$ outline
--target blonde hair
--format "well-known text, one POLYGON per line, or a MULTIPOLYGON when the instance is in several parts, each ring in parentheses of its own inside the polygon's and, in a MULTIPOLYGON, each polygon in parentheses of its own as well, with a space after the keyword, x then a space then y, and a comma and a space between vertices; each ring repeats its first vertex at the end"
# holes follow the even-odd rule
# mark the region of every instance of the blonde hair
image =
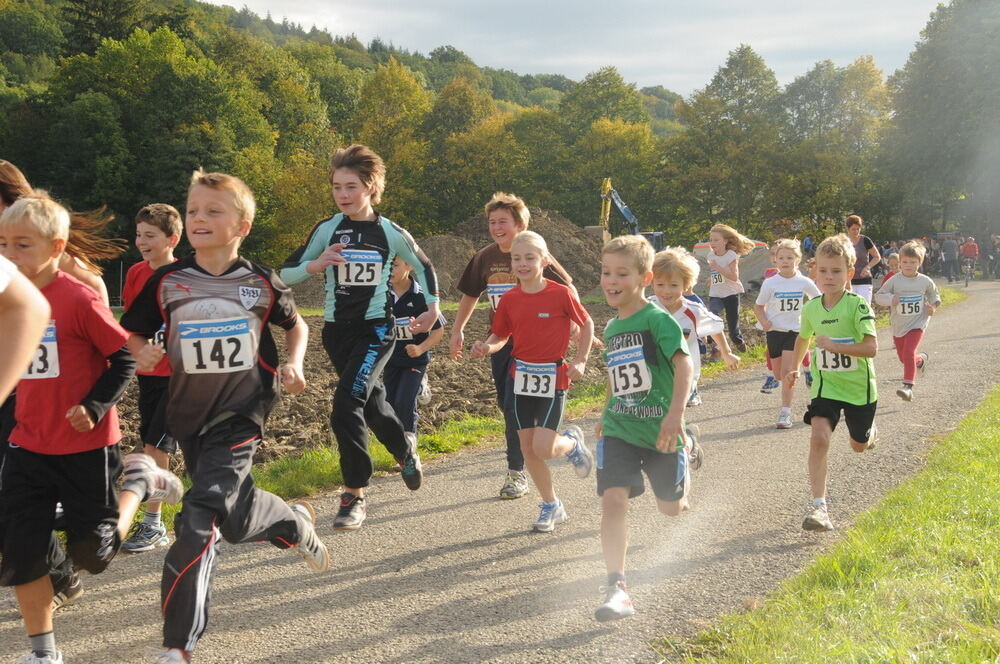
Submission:
POLYGON ((899 250, 899 255, 914 258, 918 258, 922 262, 924 261, 926 253, 926 249, 922 242, 911 240, 903 245, 899 250))
POLYGON ((685 291, 691 289, 697 281, 700 271, 700 267, 696 258, 683 247, 670 247, 655 254, 652 264, 652 271, 655 276, 660 277, 679 276, 683 284, 685 291))
POLYGON ((894 259, 898 262, 899 258, 899 253, 895 252, 891 252, 893 253, 889 253, 886 257, 886 262, 888 263, 894 259))
POLYGON ((243 180, 235 176, 216 172, 207 173, 200 168, 193 172, 189 188, 189 194, 197 186, 204 186, 215 190, 228 192, 233 196, 235 206, 240 215, 242 220, 252 222, 254 219, 256 206, 253 193, 243 180))
POLYGON ((856 260, 856 253, 853 244, 846 234, 841 233, 824 239, 818 246, 816 250, 816 257, 822 256, 829 258, 843 258, 849 271, 854 268, 856 260))
POLYGON ((373 205, 379 204, 385 189, 386 169, 383 159, 369 147, 362 144, 353 144, 347 147, 336 150, 331 159, 330 175, 331 184, 336 169, 345 168, 354 172, 365 186, 372 190, 371 201, 373 205))
POLYGON ((731 250, 740 255, 744 255, 750 253, 755 247, 755 243, 751 240, 738 232, 730 226, 721 223, 715 225, 710 229, 710 233, 716 233, 724 237, 726 249, 731 250))
POLYGON ((790 250, 800 261, 802 257, 801 245, 799 241, 794 239, 782 238, 775 241, 773 245, 774 255, 776 256, 778 251, 783 250, 790 250))
POLYGON ((503 192, 496 192, 484 207, 485 213, 487 217, 493 212, 499 210, 506 210, 510 212, 515 222, 522 227, 522 230, 527 230, 530 220, 530 213, 526 204, 521 198, 515 195, 503 192))
POLYGON ((653 248, 644 237, 636 235, 626 235, 614 238, 605 244, 602 249, 602 255, 614 253, 624 254, 633 259, 640 275, 651 272, 654 256, 653 248))
POLYGON ((21 223, 29 225, 42 237, 48 240, 68 240, 70 231, 70 216, 68 211, 62 206, 50 198, 43 191, 35 189, 33 193, 23 196, 17 200, 0 215, 0 227, 21 223))
POLYGON ((512 247, 517 244, 526 244, 536 249, 545 257, 549 256, 547 244, 541 235, 532 231, 522 231, 517 234, 511 244, 512 247))

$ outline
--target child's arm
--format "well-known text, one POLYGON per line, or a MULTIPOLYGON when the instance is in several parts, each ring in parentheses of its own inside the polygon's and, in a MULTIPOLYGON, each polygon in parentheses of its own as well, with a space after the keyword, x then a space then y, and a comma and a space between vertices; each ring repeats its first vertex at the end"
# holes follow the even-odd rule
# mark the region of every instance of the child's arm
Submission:
POLYGON ((423 342, 419 344, 410 344, 405 346, 405 351, 409 357, 414 358, 424 354, 430 350, 440 342, 444 335, 444 326, 431 330, 427 339, 423 342))
POLYGON ((895 307, 898 303, 898 296, 895 295, 893 282, 888 279, 880 288, 873 298, 876 304, 886 307, 895 307))
POLYGON ((345 261, 339 252, 345 247, 341 244, 328 245, 335 222, 331 219, 321 222, 314 227, 306 243, 300 247, 287 258, 279 273, 281 280, 286 284, 290 285, 304 281, 312 275, 322 271, 328 266, 345 261))
POLYGON ((79 432, 91 431, 110 409, 119 401, 135 371, 136 363, 130 355, 127 346, 123 347, 108 356, 109 366, 94 384, 89 392, 79 405, 71 407, 66 414, 66 418, 74 429, 79 432))
POLYGON ((796 380, 799 376, 798 367, 800 367, 809 348, 809 339, 799 335, 796 339, 794 350, 794 357, 791 370, 786 373, 784 379, 789 386, 794 386, 796 380))
POLYGON ((866 334, 861 342, 853 343, 842 343, 834 342, 827 336, 819 334, 816 338, 817 347, 831 352, 858 357, 863 357, 872 358, 876 356, 878 347, 877 344, 877 338, 873 335, 866 334))
POLYGON ((762 329, 766 332, 770 330, 773 325, 767 316, 766 311, 766 307, 760 304, 755 303, 753 308, 756 316, 761 325, 762 329))
POLYGON ((726 267, 724 267, 714 262, 714 269, 720 273, 725 278, 732 281, 739 281, 739 258, 738 256, 726 267))
POLYGON ((924 294, 928 316, 933 316, 938 308, 940 307, 942 301, 937 287, 933 280, 928 279, 928 284, 924 294))
POLYGON ((580 338, 578 343, 576 356, 571 364, 568 368, 568 376, 570 380, 575 380, 583 376, 586 369, 586 364, 593 341, 594 337, 594 323, 592 318, 588 317, 587 321, 581 328, 580 338))
POLYGON ((738 368, 741 358, 733 353, 724 332, 709 335, 715 342, 720 349, 727 369, 732 370, 738 368))
POLYGON ((510 337, 501 337, 492 332, 486 341, 478 341, 473 344, 471 351, 471 357, 476 359, 491 355, 505 346, 510 337))
POLYGON ((126 343, 126 347, 135 361, 136 370, 144 372, 153 371, 159 362, 165 354, 164 348, 144 336, 132 333, 126 343))
POLYGON ((676 351, 671 359, 674 366, 674 381, 671 402, 668 412, 661 424, 659 435, 657 439, 657 449, 662 452, 667 453, 676 451, 678 437, 683 436, 683 418, 686 405, 690 394, 693 367, 690 357, 682 351, 676 351))
POLYGON ((308 327, 304 320, 301 316, 297 316, 296 322, 293 328, 285 330, 285 338, 287 353, 287 361, 279 367, 279 375, 285 390, 294 395, 303 391, 306 385, 303 368, 304 357, 308 339, 308 327))
POLYGON ((452 359, 461 359, 464 342, 464 328, 471 316, 474 310, 479 298, 463 294, 458 306, 458 308, 453 326, 449 349, 452 359))
POLYGON ((21 274, 14 268, 10 268, 10 281, 0 293, 0 327, 3 331, 3 339, 5 358, 0 364, 0 403, 6 398, 28 366, 38 347, 50 315, 50 305, 43 295, 21 274))

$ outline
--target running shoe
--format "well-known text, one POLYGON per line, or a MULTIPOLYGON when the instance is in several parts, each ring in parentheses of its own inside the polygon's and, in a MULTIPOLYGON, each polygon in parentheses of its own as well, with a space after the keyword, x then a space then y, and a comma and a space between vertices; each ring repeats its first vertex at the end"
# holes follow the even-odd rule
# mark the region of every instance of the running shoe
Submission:
POLYGON ((47 656, 39 657, 32 652, 22 656, 16 662, 16 664, 64 664, 63 656, 61 652, 56 653, 55 657, 47 656))
POLYGON ((525 471, 519 471, 509 470, 507 476, 506 480, 500 491, 500 498, 510 500, 519 498, 528 494, 530 489, 525 471))
POLYGON ((737 352, 742 353, 747 353, 747 347, 744 342, 737 342, 733 344, 737 352))
POLYGON ((917 368, 921 376, 924 374, 929 357, 927 353, 923 352, 919 352, 917 355, 917 368))
POLYGON ((904 384, 896 390, 896 394, 905 401, 912 401, 913 395, 912 390, 912 386, 908 384, 904 384))
POLYGON ((834 527, 829 517, 826 505, 819 506, 811 505, 808 513, 802 524, 803 530, 820 532, 825 531, 832 531, 834 527))
POLYGON ((77 573, 73 571, 66 579, 59 589, 55 589, 52 602, 52 610, 54 611, 73 603, 84 593, 81 579, 77 573))
POLYGON ((689 444, 686 449, 691 470, 698 470, 702 465, 704 457, 703 449, 698 441, 700 434, 700 429, 696 424, 691 424, 686 427, 686 433, 689 440, 689 444))
POLYGON ((568 515, 565 510, 562 501, 557 498, 556 502, 552 503, 544 502, 540 503, 540 513, 538 518, 533 525, 534 532, 552 532, 556 524, 562 523, 568 520, 568 515))
POLYGON ((625 583, 619 582, 610 587, 602 587, 602 590, 605 594, 605 601, 595 610, 595 619, 600 622, 605 622, 619 619, 631 616, 635 613, 631 600, 626 591, 625 583))
POLYGON ((122 545, 122 549, 129 553, 137 553, 144 552, 169 544, 169 539, 166 527, 162 524, 153 525, 141 521, 133 524, 129 532, 128 538, 122 545))
POLYGON ((875 449, 879 440, 878 437, 878 431, 876 425, 873 423, 868 433, 869 435, 868 440, 866 446, 866 451, 871 451, 875 449))
POLYGON ((188 664, 189 660, 181 650, 177 649, 168 649, 154 654, 155 659, 152 660, 152 664, 188 664))
POLYGON ((62 503, 58 502, 56 506, 53 525, 53 530, 65 531, 66 527, 66 523, 65 512, 62 503))
POLYGON ((806 368, 808 369, 804 369, 803 376, 804 374, 805 382, 807 388, 811 388, 813 381, 813 377, 810 369, 806 368))
POLYGON ((426 405, 432 400, 432 393, 429 384, 428 377, 425 373, 421 382, 420 392, 418 393, 417 400, 420 405, 426 405))
POLYGON ((760 389, 760 392, 766 394, 771 394, 776 388, 780 387, 780 382, 770 375, 768 375, 760 389))
POLYGON ((402 479, 409 490, 416 491, 421 487, 422 481, 422 465, 419 456, 416 452, 412 452, 404 460, 400 461, 401 473, 402 479))
POLYGON ((564 436, 574 441, 574 448, 565 455, 567 459, 574 467, 576 474, 579 478, 585 478, 591 473, 594 463, 593 455, 586 446, 584 440, 584 435, 581 429, 575 425, 570 425, 563 433, 564 436))
POLYGON ((142 497, 142 502, 162 502, 173 504, 180 501, 184 492, 183 484, 177 476, 166 470, 159 468, 150 456, 140 453, 133 453, 125 456, 123 460, 124 466, 124 489, 130 490, 129 483, 140 482, 145 486, 146 495, 142 497))
POLYGON ((780 412, 777 420, 776 429, 788 429, 792 428, 792 420, 790 412, 780 412))
POLYGON ((688 407, 698 406, 702 405, 703 401, 696 387, 692 391, 692 392, 687 403, 688 407))
POLYGON ((334 530, 355 530, 360 528, 366 517, 366 508, 365 499, 348 492, 344 492, 341 496, 340 507, 334 521, 333 526, 334 530))
POLYGON ((300 535, 299 542, 293 547, 304 560, 311 571, 318 573, 328 570, 330 566, 330 556, 327 548, 315 531, 315 511, 311 504, 305 501, 299 501, 289 505, 299 525, 300 535))

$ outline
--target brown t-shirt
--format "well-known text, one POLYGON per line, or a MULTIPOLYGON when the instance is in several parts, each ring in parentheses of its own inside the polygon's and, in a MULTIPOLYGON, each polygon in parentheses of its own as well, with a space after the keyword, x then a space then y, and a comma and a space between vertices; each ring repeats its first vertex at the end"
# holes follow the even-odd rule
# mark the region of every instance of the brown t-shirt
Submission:
MULTIPOLYGON (((510 253, 502 251, 496 243, 492 243, 475 254, 466 267, 458 283, 458 289, 467 296, 477 298, 486 290, 491 307, 490 314, 491 323, 501 296, 517 284, 517 280, 512 271, 510 253)), ((543 271, 543 277, 561 284, 568 286, 572 283, 572 278, 553 256, 549 264, 543 271)))

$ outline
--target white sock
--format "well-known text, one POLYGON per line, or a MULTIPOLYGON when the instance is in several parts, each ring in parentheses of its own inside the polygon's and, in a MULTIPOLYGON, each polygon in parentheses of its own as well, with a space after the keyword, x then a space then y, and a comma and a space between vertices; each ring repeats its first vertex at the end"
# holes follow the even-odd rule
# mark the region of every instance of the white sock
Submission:
POLYGON ((815 498, 814 497, 813 502, 814 507, 826 507, 826 499, 824 498, 815 498))
POLYGON ((161 525, 161 512, 159 511, 153 512, 148 510, 144 512, 143 523, 153 526, 157 526, 161 525))
POLYGON ((780 414, 784 415, 792 413, 791 412, 791 407, 781 407, 780 412, 780 414))

